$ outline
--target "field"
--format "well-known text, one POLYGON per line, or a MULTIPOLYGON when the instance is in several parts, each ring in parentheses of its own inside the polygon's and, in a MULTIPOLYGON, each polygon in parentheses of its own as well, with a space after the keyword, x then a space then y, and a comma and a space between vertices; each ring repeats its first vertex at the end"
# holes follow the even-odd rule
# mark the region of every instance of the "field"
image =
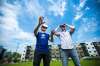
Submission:
MULTIPOLYGON (((81 66, 100 66, 100 60, 81 60, 81 66)), ((25 62, 21 63, 11 64, 1 64, 0 66, 32 66, 32 62, 25 62)), ((51 61, 51 65, 49 66, 62 66, 61 61, 51 61)), ((70 60, 68 65, 70 66, 74 66, 73 62, 74 61, 70 60)), ((41 65, 42 66, 43 66, 42 62, 41 65)))

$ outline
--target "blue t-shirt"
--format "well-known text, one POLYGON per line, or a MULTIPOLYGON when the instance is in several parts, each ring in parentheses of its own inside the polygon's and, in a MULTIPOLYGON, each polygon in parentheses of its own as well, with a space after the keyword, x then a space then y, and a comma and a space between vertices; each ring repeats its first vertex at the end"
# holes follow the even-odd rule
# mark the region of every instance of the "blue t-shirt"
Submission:
POLYGON ((49 51, 48 42, 49 38, 49 34, 40 32, 39 31, 36 37, 37 40, 36 45, 36 49, 35 47, 36 51, 43 52, 48 52, 49 51))

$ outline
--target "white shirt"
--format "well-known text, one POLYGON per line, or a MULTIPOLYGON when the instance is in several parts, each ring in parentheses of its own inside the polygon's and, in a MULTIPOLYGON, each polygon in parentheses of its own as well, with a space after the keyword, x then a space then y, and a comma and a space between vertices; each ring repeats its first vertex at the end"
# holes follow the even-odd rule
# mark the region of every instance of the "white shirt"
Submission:
POLYGON ((58 32, 56 33, 60 36, 61 44, 61 48, 64 49, 71 49, 75 46, 72 45, 72 41, 70 33, 68 31, 64 31, 62 32, 58 32))

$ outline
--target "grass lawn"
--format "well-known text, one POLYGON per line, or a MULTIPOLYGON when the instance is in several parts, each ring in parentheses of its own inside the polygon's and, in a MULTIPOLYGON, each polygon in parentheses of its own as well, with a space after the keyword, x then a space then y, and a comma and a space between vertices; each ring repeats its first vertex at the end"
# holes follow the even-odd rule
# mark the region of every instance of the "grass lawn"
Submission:
MULTIPOLYGON (((81 60, 81 66, 100 66, 100 60, 81 60)), ((22 62, 24 63, 12 64, 6 64, 0 65, 1 66, 32 66, 32 62, 22 62)), ((62 66, 61 61, 51 61, 51 65, 49 66, 62 66)), ((73 61, 71 59, 69 62, 69 66, 74 66, 73 61)), ((40 65, 43 66, 43 64, 40 65)))

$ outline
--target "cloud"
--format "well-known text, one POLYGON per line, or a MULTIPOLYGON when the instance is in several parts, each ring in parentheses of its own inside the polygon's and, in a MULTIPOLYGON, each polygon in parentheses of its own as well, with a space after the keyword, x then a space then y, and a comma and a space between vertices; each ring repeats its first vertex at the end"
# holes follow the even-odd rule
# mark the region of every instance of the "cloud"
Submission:
POLYGON ((5 4, 7 5, 3 5, 1 8, 2 13, 3 11, 4 16, 1 16, 0 19, 1 20, 0 23, 0 27, 2 31, 3 32, 1 36, 3 37, 1 38, 3 38, 7 37, 5 38, 9 40, 10 37, 13 37, 8 35, 11 35, 16 34, 16 31, 20 31, 18 27, 18 23, 16 19, 16 17, 17 15, 15 14, 18 14, 17 10, 19 9, 15 8, 16 7, 9 4, 5 4), (6 32, 7 30, 7 34, 6 32))
MULTIPOLYGON (((75 13, 76 13, 73 21, 76 21, 80 19, 84 14, 83 10, 81 9, 84 8, 85 5, 87 0, 80 0, 80 4, 77 6, 74 5, 74 7, 75 13)), ((86 10, 90 9, 88 8, 87 6, 86 10)))
POLYGON ((78 8, 81 9, 85 6, 87 0, 80 0, 80 3, 78 8))
POLYGON ((45 15, 45 11, 43 7, 39 4, 38 0, 28 0, 23 2, 25 2, 27 12, 32 16, 30 17, 35 16, 44 16, 45 15))
POLYGON ((92 31, 92 33, 96 31, 98 24, 98 23, 94 17, 92 18, 82 18, 81 25, 80 25, 78 30, 77 33, 77 40, 80 41, 87 41, 86 36, 87 38, 87 34, 89 38, 89 35, 86 33, 91 33, 92 31))
POLYGON ((31 46, 34 51, 35 47, 35 44, 36 46, 35 41, 35 37, 33 41, 31 40, 27 42, 26 40, 26 42, 22 42, 22 44, 18 45, 18 47, 17 52, 21 54, 22 54, 26 47, 27 46, 31 46))
POLYGON ((86 6, 85 10, 89 10, 91 8, 87 7, 86 6))
POLYGON ((94 38, 93 35, 91 35, 91 33, 95 33, 97 29, 98 26, 98 22, 95 17, 86 17, 85 18, 83 16, 85 16, 86 11, 89 10, 90 8, 86 6, 86 7, 85 7, 85 4, 86 4, 87 0, 80 0, 80 4, 78 6, 74 5, 74 9, 75 11, 74 12, 75 12, 75 16, 73 21, 73 23, 76 22, 77 20, 81 19, 80 24, 78 31, 77 31, 77 39, 79 42, 84 42, 84 41, 92 41, 92 40, 95 40, 93 39, 94 38), (89 37, 92 37, 91 39, 89 37), (85 7, 85 8, 84 7, 85 7))
POLYGON ((53 13, 55 17, 56 16, 63 16, 66 9, 66 4, 65 0, 57 0, 56 2, 52 0, 48 0, 49 4, 50 2, 51 4, 49 7, 49 11, 53 13))
POLYGON ((0 11, 3 12, 4 15, 2 16, 0 16, 0 27, 1 31, 0 35, 1 39, 0 40, 0 44, 7 48, 8 49, 12 51, 16 51, 17 45, 26 43, 27 41, 27 45, 29 42, 29 44, 33 43, 31 42, 36 40, 35 39, 32 33, 24 32, 23 29, 20 28, 18 20, 17 19, 19 13, 20 15, 20 6, 19 5, 17 6, 18 5, 13 5, 6 3, 1 7, 0 11))
POLYGON ((81 12, 77 12, 74 18, 75 21, 80 19, 83 15, 83 13, 81 12))
POLYGON ((88 40, 88 41, 93 42, 99 42, 100 41, 100 37, 95 37, 93 38, 88 40))

